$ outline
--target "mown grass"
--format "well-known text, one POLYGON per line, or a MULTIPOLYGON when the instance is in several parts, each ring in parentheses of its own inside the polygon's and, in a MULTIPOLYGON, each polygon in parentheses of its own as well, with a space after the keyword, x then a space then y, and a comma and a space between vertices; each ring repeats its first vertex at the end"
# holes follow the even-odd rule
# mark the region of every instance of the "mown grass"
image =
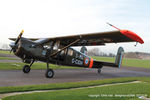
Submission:
POLYGON ((0 57, 0 60, 18 60, 20 59, 9 57, 0 57))
POLYGON ((22 86, 12 87, 0 87, 0 93, 16 92, 21 91, 25 91, 40 90, 46 90, 61 89, 66 89, 80 87, 85 87, 90 86, 99 85, 111 83, 125 82, 134 81, 137 79, 131 78, 119 78, 115 79, 107 79, 103 80, 87 81, 81 82, 65 83, 59 83, 51 84, 35 85, 22 86))
MULTIPOLYGON (((122 62, 122 66, 133 67, 137 67, 150 68, 150 60, 135 59, 124 58, 122 62)), ((109 62, 113 62, 114 64, 115 60, 115 57, 102 57, 94 56, 96 57, 91 57, 95 59, 95 60, 109 62)), ((0 60, 16 60, 16 58, 2 57, 0 57, 0 60)), ((0 50, 0 53, 6 54, 10 54, 10 52, 8 51, 4 51, 0 50)))
MULTIPOLYGON (((122 62, 122 66, 133 67, 137 67, 150 68, 150 60, 134 59, 130 59, 124 58, 122 62)), ((115 61, 115 57, 91 57, 99 61, 112 62, 114 63, 115 61)))
MULTIPOLYGON (((148 60, 133 59, 124 59, 122 63, 122 66, 133 67, 137 67, 150 68, 150 61, 148 60)), ((1 63, 0 64, 0 70, 2 69, 4 70, 7 69, 5 70, 10 69, 22 69, 22 66, 26 64, 22 63, 9 63, 3 62, 1 63)), ((111 62, 115 62, 115 58, 111 57, 91 57, 99 61, 111 62)), ((46 64, 44 63, 34 63, 32 68, 35 69, 46 69, 46 64)), ((61 68, 59 69, 66 68, 76 68, 74 67, 70 67, 64 66, 60 67, 56 65, 51 65, 52 68, 56 69, 61 68)), ((0 60, 17 60, 16 58, 2 57, 0 57, 0 60)), ((79 68, 78 66, 77 68, 79 68)))
MULTIPOLYGON (((1 62, 0 65, 0 70, 18 70, 22 69, 24 65, 27 65, 24 63, 16 63, 12 62, 11 64, 11 62, 9 63, 1 62)), ((55 69, 79 69, 82 67, 73 67, 65 66, 61 66, 50 64, 50 66, 49 64, 50 68, 55 69)), ((32 69, 47 69, 46 65, 47 67, 46 63, 38 62, 39 63, 34 63, 31 68, 32 69)))
POLYGON ((72 90, 54 91, 53 92, 37 93, 25 94, 13 96, 7 97, 2 100, 94 100, 92 99, 97 100, 142 100, 138 98, 139 94, 144 95, 148 95, 150 92, 150 88, 146 88, 150 86, 150 83, 131 83, 133 84, 128 84, 112 86, 103 87, 91 88, 84 89, 72 90), (116 96, 119 95, 134 95, 136 96, 120 97, 116 96), (95 95, 99 97, 90 97, 90 95, 95 95), (105 95, 112 95, 112 97, 109 97, 105 95))
POLYGON ((106 84, 121 83, 128 82, 137 81, 141 81, 145 82, 150 83, 150 77, 128 77, 124 78, 118 78, 110 79, 98 80, 86 81, 78 82, 62 83, 54 83, 50 84, 34 85, 21 86, 7 87, 0 87, 0 93, 4 93, 17 92, 31 91, 36 90, 47 90, 62 89, 67 89, 81 87, 95 86, 100 85, 106 84))
MULTIPOLYGON (((150 96, 150 78, 146 77, 133 77, 131 78, 123 78, 109 79, 93 81, 80 82, 70 83, 48 84, 50 85, 43 86, 43 88, 45 87, 49 87, 49 89, 60 89, 76 87, 84 87, 94 85, 98 85, 114 83, 127 82, 138 80, 139 81, 143 81, 143 83, 132 83, 119 85, 109 86, 100 87, 90 88, 81 89, 71 90, 62 90, 50 92, 38 93, 25 94, 13 96, 7 97, 2 100, 94 100, 92 99, 96 100, 100 99, 105 100, 138 100, 138 96, 140 96, 139 94, 150 96), (136 96, 130 97, 115 97, 115 95, 131 95, 131 94, 136 96), (96 95, 99 97, 90 97, 90 95, 96 95), (105 95, 114 95, 111 97, 109 97, 105 95)), ((35 88, 41 87, 41 85, 37 85, 35 88)), ((32 88, 33 90, 33 85, 31 88, 31 86, 27 88, 29 89, 32 88)), ((22 88, 24 88, 23 86, 22 88)), ((1 91, 1 87, 0 89, 1 91)))
POLYGON ((0 53, 5 54, 10 54, 10 51, 6 51, 0 50, 0 53))

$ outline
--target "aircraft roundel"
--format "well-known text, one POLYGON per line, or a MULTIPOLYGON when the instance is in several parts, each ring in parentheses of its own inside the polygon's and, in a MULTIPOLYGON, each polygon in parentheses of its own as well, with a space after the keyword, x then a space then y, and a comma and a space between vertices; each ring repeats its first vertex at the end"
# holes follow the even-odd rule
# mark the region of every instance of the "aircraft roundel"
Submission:
POLYGON ((89 58, 85 58, 84 61, 84 65, 87 66, 88 66, 89 62, 89 58))

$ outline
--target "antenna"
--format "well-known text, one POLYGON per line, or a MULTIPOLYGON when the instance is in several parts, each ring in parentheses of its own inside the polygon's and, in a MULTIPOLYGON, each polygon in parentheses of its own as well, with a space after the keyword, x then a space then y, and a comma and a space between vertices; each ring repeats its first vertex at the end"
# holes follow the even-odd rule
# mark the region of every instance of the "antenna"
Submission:
POLYGON ((136 47, 138 43, 137 41, 136 44, 134 46, 136 47))
POLYGON ((106 21, 107 24, 117 29, 117 30, 121 30, 120 29, 111 24, 107 22, 106 21))

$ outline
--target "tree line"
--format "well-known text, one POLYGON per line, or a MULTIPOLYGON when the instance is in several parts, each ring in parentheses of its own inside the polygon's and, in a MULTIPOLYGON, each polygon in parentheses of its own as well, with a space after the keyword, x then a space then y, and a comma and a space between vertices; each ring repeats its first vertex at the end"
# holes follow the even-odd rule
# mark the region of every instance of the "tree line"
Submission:
POLYGON ((116 55, 112 53, 105 53, 99 50, 101 49, 97 48, 94 48, 92 49, 91 49, 87 51, 88 56, 97 56, 110 57, 115 57, 116 55))

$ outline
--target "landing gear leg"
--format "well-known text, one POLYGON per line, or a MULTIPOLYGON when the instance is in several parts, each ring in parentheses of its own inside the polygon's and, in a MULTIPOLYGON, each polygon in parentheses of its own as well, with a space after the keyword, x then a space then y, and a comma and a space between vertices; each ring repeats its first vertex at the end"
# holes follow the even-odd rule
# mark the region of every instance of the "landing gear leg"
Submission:
POLYGON ((97 71, 98 71, 98 74, 100 74, 102 70, 101 70, 103 66, 104 65, 99 65, 99 67, 97 71))
POLYGON ((35 60, 34 60, 29 64, 31 65, 25 65, 23 68, 23 72, 25 73, 29 73, 31 69, 31 67, 35 60))
POLYGON ((47 69, 45 75, 46 78, 52 78, 54 75, 54 71, 53 70, 49 68, 49 63, 47 63, 47 69))
POLYGON ((101 72, 101 68, 98 68, 98 74, 102 73, 101 72))

